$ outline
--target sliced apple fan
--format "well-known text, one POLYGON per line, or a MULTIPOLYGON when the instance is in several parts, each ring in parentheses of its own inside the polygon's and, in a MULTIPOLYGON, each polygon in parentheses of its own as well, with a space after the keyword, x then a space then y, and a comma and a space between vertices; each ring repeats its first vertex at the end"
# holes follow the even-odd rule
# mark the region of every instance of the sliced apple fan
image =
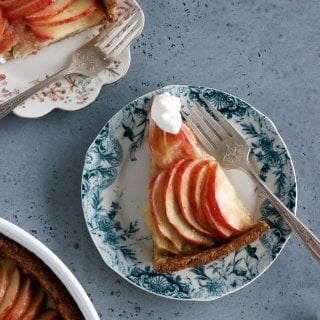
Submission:
POLYGON ((148 137, 151 154, 151 179, 149 187, 149 201, 146 211, 146 218, 152 232, 154 244, 153 264, 155 269, 161 272, 169 272, 207 264, 243 247, 256 240, 269 229, 268 225, 261 221, 256 222, 252 220, 224 172, 216 160, 200 148, 191 130, 183 123, 179 134, 170 134, 159 128, 151 118, 148 137))

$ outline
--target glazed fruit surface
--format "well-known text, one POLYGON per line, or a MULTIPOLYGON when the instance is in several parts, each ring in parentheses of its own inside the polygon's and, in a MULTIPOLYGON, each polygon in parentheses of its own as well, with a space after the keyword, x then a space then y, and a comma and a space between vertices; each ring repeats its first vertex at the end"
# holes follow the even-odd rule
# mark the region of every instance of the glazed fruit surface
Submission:
POLYGON ((17 320, 26 320, 39 319, 54 320, 63 319, 58 311, 54 300, 44 289, 37 280, 33 278, 29 275, 11 259, 1 256, 0 257, 0 319, 17 320))
POLYGON ((36 51, 40 42, 51 42, 59 40, 97 24, 106 16, 97 0, 4 0, 0 0, 0 54, 5 54, 15 49, 15 46, 23 47, 25 51, 36 51))
POLYGON ((149 144, 151 152, 153 175, 149 188, 149 205, 151 218, 156 241, 162 240, 160 244, 164 250, 178 254, 182 253, 193 254, 227 241, 246 231, 252 224, 251 219, 224 172, 216 160, 200 148, 191 130, 184 123, 178 134, 170 134, 159 128, 154 122, 150 120, 149 135, 149 144))

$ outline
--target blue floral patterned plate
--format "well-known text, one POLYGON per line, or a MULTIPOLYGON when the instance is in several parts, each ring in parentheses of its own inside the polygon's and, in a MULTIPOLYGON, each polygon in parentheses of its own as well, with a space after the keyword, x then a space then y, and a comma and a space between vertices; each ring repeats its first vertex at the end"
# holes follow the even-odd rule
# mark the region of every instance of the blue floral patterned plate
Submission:
POLYGON ((260 176, 291 210, 295 211, 296 201, 296 181, 293 167, 288 150, 272 122, 265 116, 242 100, 223 92, 211 88, 191 86, 177 86, 168 87, 146 94, 130 103, 112 117, 102 129, 88 150, 85 159, 82 180, 82 201, 85 218, 90 234, 99 252, 107 265, 131 283, 147 291, 164 297, 188 300, 213 300, 240 289, 254 280, 266 270, 276 258, 288 239, 290 232, 281 218, 268 201, 260 196, 248 178, 234 173, 231 177, 237 187, 237 181, 246 192, 240 195, 247 206, 257 209, 257 218, 262 218, 270 225, 271 231, 245 248, 231 254, 220 260, 198 268, 192 268, 173 273, 163 274, 156 272, 152 265, 152 238, 144 220, 144 207, 147 202, 149 177, 149 149, 147 139, 148 126, 147 111, 151 98, 156 94, 167 91, 176 96, 186 96, 192 99, 199 99, 200 94, 214 102, 217 107, 242 133, 252 147, 256 162, 256 169, 260 176))

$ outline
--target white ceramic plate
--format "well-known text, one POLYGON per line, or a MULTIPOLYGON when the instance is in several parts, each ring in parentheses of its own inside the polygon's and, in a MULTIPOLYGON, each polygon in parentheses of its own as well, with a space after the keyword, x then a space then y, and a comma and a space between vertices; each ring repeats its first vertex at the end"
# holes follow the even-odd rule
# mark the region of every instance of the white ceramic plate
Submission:
POLYGON ((152 265, 152 239, 144 220, 144 208, 147 202, 148 193, 150 157, 147 139, 148 132, 147 109, 150 101, 155 94, 166 91, 179 97, 186 97, 200 101, 200 94, 213 101, 217 107, 241 132, 252 147, 256 162, 256 170, 272 191, 276 193, 287 206, 294 211, 296 206, 296 181, 293 167, 288 150, 272 122, 264 115, 243 101, 229 94, 210 88, 190 86, 171 86, 147 94, 131 102, 116 114, 102 129, 86 153, 82 182, 82 199, 84 214, 91 237, 106 264, 128 281, 149 292, 169 298, 206 301, 216 299, 241 288, 253 281, 269 267, 279 254, 289 236, 289 231, 281 217, 264 198, 259 197, 254 186, 244 174, 233 174, 232 178, 235 184, 240 186, 240 195, 246 205, 252 209, 257 208, 257 218, 262 218, 270 224, 271 231, 242 250, 235 252, 220 260, 198 268, 192 268, 167 274, 162 274, 155 271, 152 265))
POLYGON ((79 307, 85 318, 89 320, 98 320, 100 319, 96 311, 84 289, 72 273, 58 257, 42 243, 31 235, 19 227, 1 218, 0 219, 0 233, 13 240, 33 253, 45 263, 52 270, 65 286, 79 307))
MULTIPOLYGON (((69 111, 73 111, 81 109, 87 106, 95 100, 104 84, 110 84, 119 81, 127 72, 129 68, 131 60, 130 49, 128 48, 109 66, 96 77, 92 79, 80 76, 73 75, 52 83, 49 87, 45 88, 16 108, 13 112, 20 117, 29 118, 37 118, 45 115, 55 109, 59 109, 69 111)), ((39 81, 63 68, 69 60, 71 53, 91 38, 93 34, 98 33, 98 26, 75 36, 51 45, 43 49, 35 55, 31 55, 24 58, 8 62, 0 66, 0 103, 5 101, 39 81)), ((139 6, 135 0, 119 0, 119 7, 122 11, 131 6, 139 6)), ((144 15, 141 9, 141 20, 144 25, 144 15)))

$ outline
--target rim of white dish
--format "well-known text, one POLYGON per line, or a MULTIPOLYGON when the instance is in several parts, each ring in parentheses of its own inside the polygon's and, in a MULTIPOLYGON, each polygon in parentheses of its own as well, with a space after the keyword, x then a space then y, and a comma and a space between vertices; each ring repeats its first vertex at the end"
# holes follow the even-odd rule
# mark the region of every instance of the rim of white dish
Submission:
POLYGON ((100 320, 99 316, 87 294, 79 282, 73 274, 57 255, 56 255, 47 247, 41 242, 33 236, 21 228, 10 222, 0 217, 0 233, 13 240, 30 251, 43 261, 63 283, 77 304, 85 319, 92 320, 100 320))

